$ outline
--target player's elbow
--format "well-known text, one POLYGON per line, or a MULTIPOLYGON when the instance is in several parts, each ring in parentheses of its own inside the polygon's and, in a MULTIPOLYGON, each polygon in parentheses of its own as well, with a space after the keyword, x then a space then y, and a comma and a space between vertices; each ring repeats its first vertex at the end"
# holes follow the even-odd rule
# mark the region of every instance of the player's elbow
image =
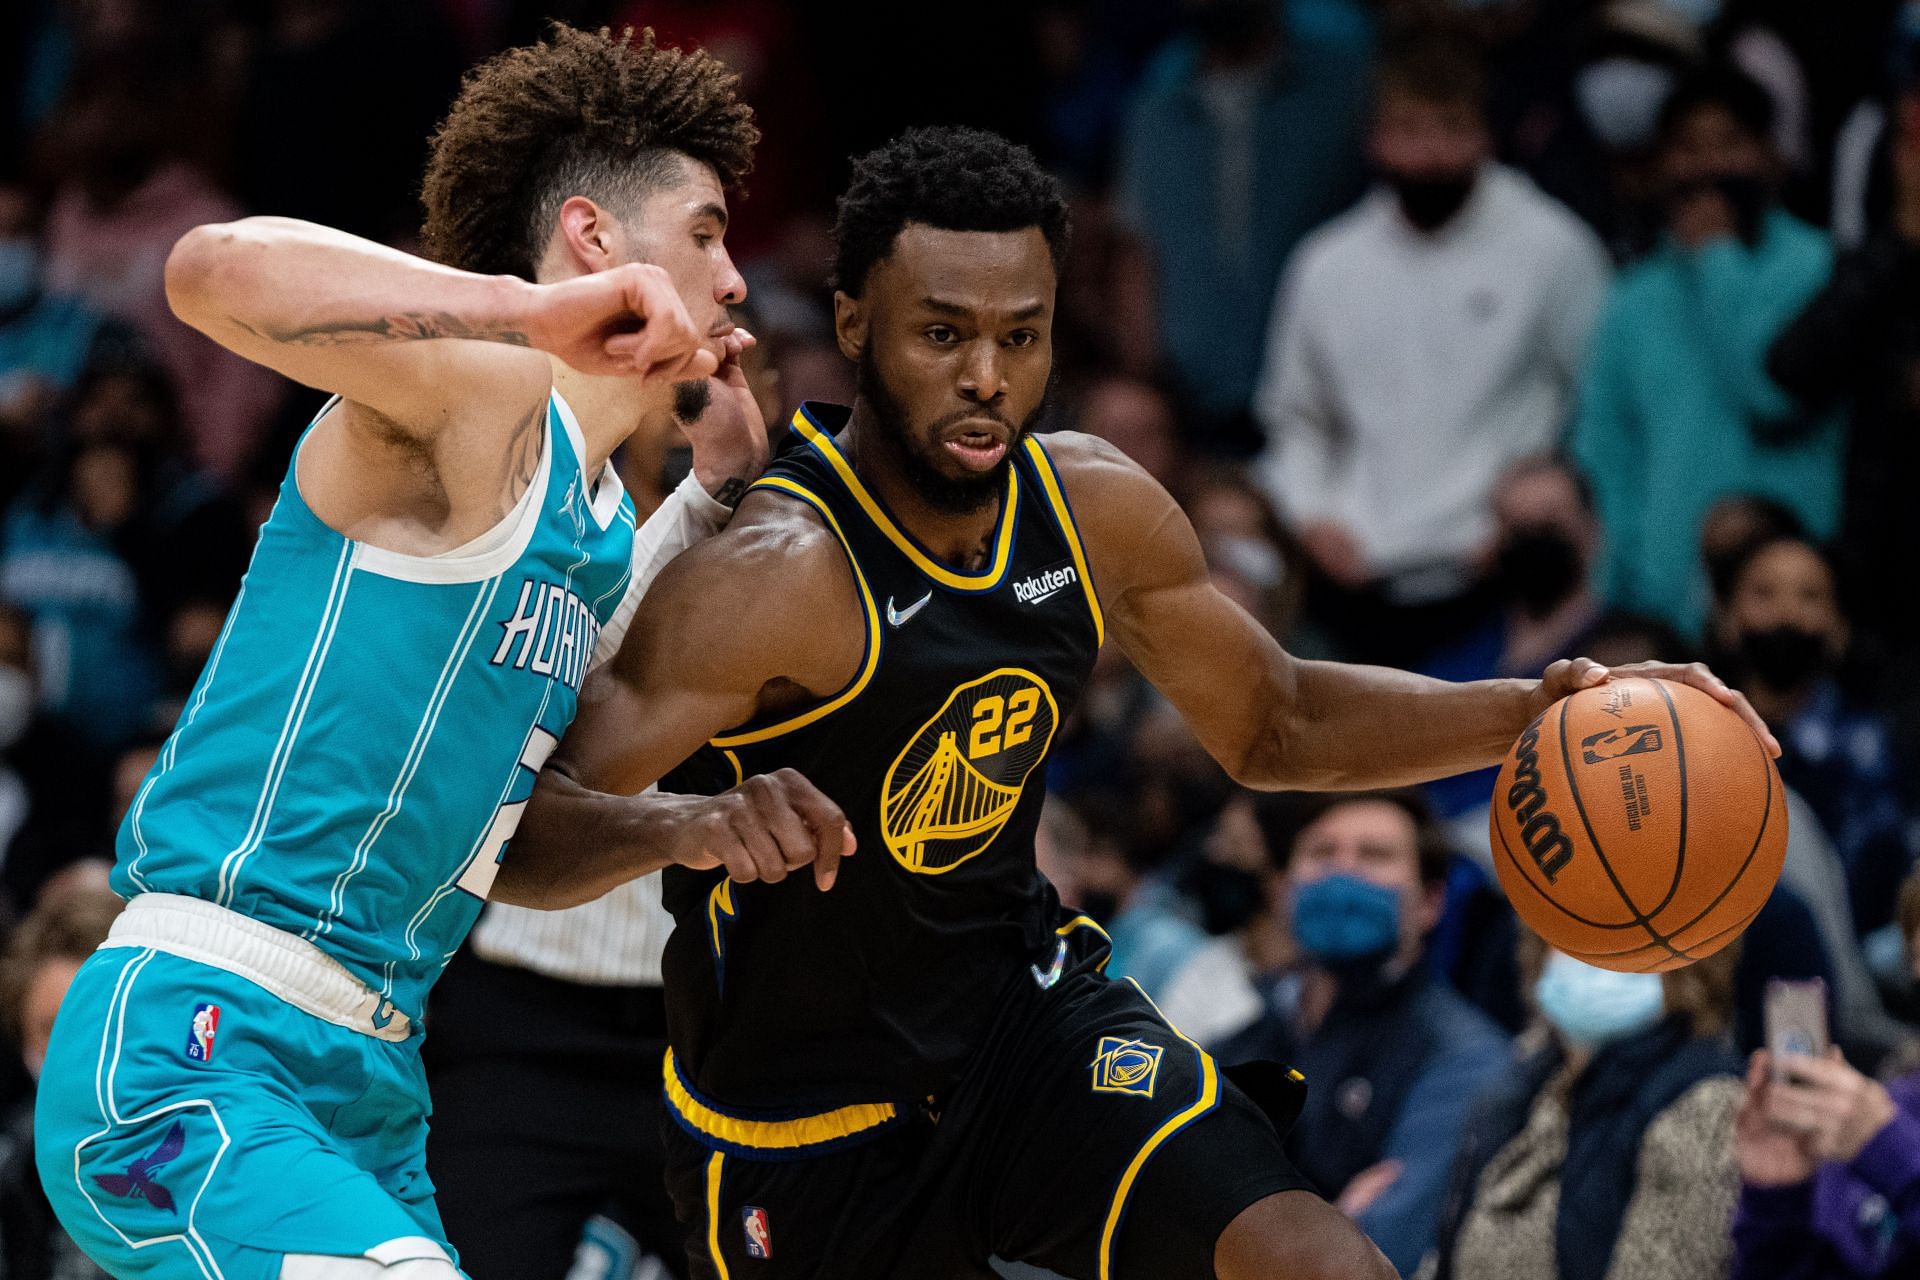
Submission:
POLYGON ((233 254, 238 235, 234 224, 205 224, 192 228, 176 242, 165 263, 164 282, 167 300, 174 314, 183 321, 196 327, 204 327, 208 307, 219 292, 219 282, 226 264, 233 254))
POLYGON ((1316 762, 1311 726, 1301 721, 1298 716, 1279 716, 1264 726, 1234 761, 1224 762, 1229 774, 1239 786, 1261 791, 1337 789, 1341 781, 1337 773, 1316 762))

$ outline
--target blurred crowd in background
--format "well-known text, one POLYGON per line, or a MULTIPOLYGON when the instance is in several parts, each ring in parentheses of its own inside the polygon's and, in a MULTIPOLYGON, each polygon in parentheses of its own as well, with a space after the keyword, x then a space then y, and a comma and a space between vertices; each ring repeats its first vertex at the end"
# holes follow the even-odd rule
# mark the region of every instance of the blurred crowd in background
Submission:
MULTIPOLYGON (((22 1049, 0 1068, 0 1096, 23 1100, 66 979, 112 917, 99 861, 211 651, 295 442, 321 398, 228 354, 171 318, 161 288, 166 252, 188 227, 257 212, 310 219, 411 249, 424 144, 466 65, 564 21, 655 27, 663 43, 702 44, 737 69, 766 136, 728 237, 752 290, 742 320, 763 339, 755 379, 772 417, 807 399, 850 400, 851 372, 832 343, 828 229, 848 158, 912 123, 977 123, 1028 143, 1071 189, 1076 239, 1061 285, 1049 426, 1103 435, 1156 475, 1187 507, 1221 587, 1299 655, 1381 663, 1456 679, 1536 675, 1559 657, 1704 659, 1747 693, 1784 745, 1792 834, 1782 887, 1738 948, 1669 976, 1607 974, 1548 953, 1517 925, 1494 880, 1485 819, 1492 771, 1407 792, 1335 799, 1241 793, 1121 657, 1109 649, 1056 754, 1041 857, 1063 897, 1109 924, 1116 961, 1223 1062, 1264 1056, 1298 1064, 1314 1086, 1294 1139, 1301 1165, 1409 1275, 1576 1280, 1891 1276, 1920 1274, 1920 1027, 1920 792, 1909 748, 1920 718, 1920 5, 1879 0, 972 0, 960 6, 719 0, 17 0, 0 9, 0 899, 8 923, 0 1014, 22 1049), (1775 977, 1823 979, 1838 1052, 1780 1078, 1761 1060, 1763 989, 1775 977)), ((0 1276, 87 1276, 33 1204, 28 1106, 0 1129, 0 1276)), ((676 462, 663 441, 619 460, 642 509, 663 496, 676 462)))

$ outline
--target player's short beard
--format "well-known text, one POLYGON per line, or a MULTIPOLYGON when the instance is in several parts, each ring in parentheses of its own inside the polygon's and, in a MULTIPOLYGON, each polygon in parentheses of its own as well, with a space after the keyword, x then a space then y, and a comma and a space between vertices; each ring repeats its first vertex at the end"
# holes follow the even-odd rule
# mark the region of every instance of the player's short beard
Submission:
POLYGON ((690 425, 696 422, 705 413, 712 403, 712 388, 710 382, 705 379, 676 382, 673 386, 672 413, 680 423, 690 425))
POLYGON ((1038 405, 1012 433, 1006 455, 992 470, 955 477, 941 470, 912 423, 905 407, 891 394, 871 357, 864 352, 857 366, 857 392, 879 434, 900 461, 908 483, 919 496, 936 510, 955 515, 971 515, 991 505, 1006 488, 1006 471, 1019 444, 1050 407, 1052 383, 1038 405))

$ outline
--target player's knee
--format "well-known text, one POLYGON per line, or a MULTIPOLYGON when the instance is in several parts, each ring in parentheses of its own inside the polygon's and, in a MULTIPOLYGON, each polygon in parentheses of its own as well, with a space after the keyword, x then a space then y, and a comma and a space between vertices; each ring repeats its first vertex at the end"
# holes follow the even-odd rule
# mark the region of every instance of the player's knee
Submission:
POLYGON ((1397 1280, 1397 1272, 1380 1252, 1350 1220, 1319 1197, 1305 1191, 1286 1191, 1265 1197, 1240 1213, 1222 1234, 1214 1252, 1217 1280, 1397 1280))

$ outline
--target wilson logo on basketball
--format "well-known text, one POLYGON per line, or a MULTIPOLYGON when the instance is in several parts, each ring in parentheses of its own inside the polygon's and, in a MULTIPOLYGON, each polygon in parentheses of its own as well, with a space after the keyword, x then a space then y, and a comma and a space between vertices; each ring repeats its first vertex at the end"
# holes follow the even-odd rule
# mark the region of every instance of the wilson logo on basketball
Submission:
POLYGON ((1582 739, 1583 757, 1585 764, 1593 765, 1624 757, 1661 751, 1665 742, 1659 726, 1639 725, 1617 730, 1607 730, 1582 739))
POLYGON ((1536 865, 1551 885, 1573 857, 1573 845, 1563 831, 1556 815, 1546 810, 1548 799, 1538 766, 1540 723, 1536 720, 1516 743, 1514 780, 1506 792, 1506 804, 1521 828, 1521 836, 1536 865))

